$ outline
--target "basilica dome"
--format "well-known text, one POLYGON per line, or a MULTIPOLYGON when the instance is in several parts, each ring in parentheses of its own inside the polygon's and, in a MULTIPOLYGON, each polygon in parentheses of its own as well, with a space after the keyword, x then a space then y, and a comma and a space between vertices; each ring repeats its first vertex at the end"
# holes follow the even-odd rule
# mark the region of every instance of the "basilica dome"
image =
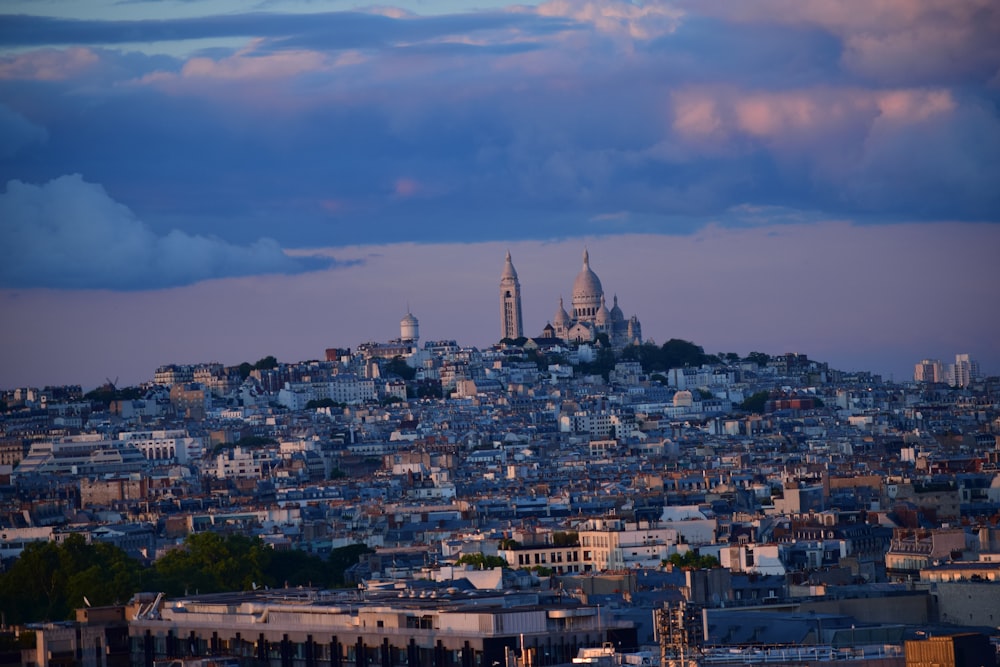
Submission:
POLYGON ((574 303, 585 300, 589 302, 593 301, 595 307, 599 302, 600 298, 603 294, 603 289, 600 281, 597 275, 590 269, 589 262, 589 254, 585 249, 583 257, 583 266, 576 278, 574 282, 572 295, 574 303))

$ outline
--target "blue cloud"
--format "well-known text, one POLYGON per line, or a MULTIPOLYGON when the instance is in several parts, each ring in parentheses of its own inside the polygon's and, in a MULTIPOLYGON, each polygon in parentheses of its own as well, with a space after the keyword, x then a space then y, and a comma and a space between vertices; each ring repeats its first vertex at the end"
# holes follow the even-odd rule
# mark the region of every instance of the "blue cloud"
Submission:
POLYGON ((517 29, 543 34, 574 28, 575 22, 557 18, 546 18, 524 13, 500 12, 483 12, 436 16, 396 18, 375 13, 342 11, 301 14, 286 14, 262 12, 170 19, 114 20, 87 20, 25 15, 7 15, 0 24, 0 47, 98 45, 189 40, 213 38, 274 38, 276 46, 301 48, 332 49, 384 47, 395 43, 425 40, 451 35, 462 35, 482 31, 517 29))
POLYGON ((30 121, 19 113, 0 103, 0 159, 13 157, 20 150, 33 144, 44 143, 48 138, 48 133, 45 128, 30 121))
POLYGON ((263 238, 244 246, 231 245, 215 238, 173 230, 164 235, 157 235, 135 217, 129 209, 110 198, 101 186, 85 182, 79 175, 69 175, 38 186, 11 180, 0 198, 0 219, 5 220, 0 232, 0 286, 128 290, 174 287, 217 278, 273 273, 289 274, 330 267, 329 259, 288 257, 275 240, 263 238))

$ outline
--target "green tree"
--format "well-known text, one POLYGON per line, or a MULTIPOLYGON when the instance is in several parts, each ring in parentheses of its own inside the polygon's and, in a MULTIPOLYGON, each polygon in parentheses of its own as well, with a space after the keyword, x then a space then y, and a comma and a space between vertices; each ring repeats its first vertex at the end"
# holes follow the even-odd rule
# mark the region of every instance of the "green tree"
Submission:
POLYGON ((60 545, 50 542, 29 544, 7 571, 0 575, 0 607, 5 611, 8 622, 15 623, 51 620, 62 620, 70 617, 74 609, 83 605, 85 595, 92 604, 104 605, 127 601, 138 588, 142 566, 119 548, 105 543, 88 544, 81 535, 71 535, 60 545))
POLYGON ((753 394, 742 402, 740 406, 740 409, 746 412, 757 414, 763 414, 766 402, 769 400, 770 396, 769 392, 765 391, 761 391, 753 394))
POLYGON ((577 532, 573 531, 554 531, 552 534, 552 544, 555 546, 573 546, 579 544, 579 537, 577 532))
POLYGON ((662 362, 666 370, 691 366, 699 366, 707 362, 706 356, 702 347, 691 342, 678 339, 670 339, 661 347, 662 362))
POLYGON ((278 367, 278 361, 273 355, 269 355, 258 360, 254 365, 254 369, 261 370, 270 370, 278 367))
POLYGON ((766 366, 771 360, 771 356, 765 353, 754 351, 748 354, 745 360, 754 363, 759 367, 766 366))
POLYGON ((613 350, 609 347, 600 347, 593 362, 579 363, 575 368, 576 373, 582 375, 595 375, 600 374, 606 382, 610 376, 610 371, 614 368, 616 361, 613 350))
POLYGON ((297 549, 281 551, 274 551, 264 569, 264 582, 274 582, 276 586, 307 586, 328 587, 333 584, 332 572, 325 560, 319 557, 297 549))
POLYGON ((159 584, 166 593, 173 595, 249 590, 254 583, 272 585, 278 583, 267 578, 265 573, 275 552, 259 539, 237 534, 221 535, 210 532, 189 535, 182 548, 171 551, 157 560, 154 567, 159 584))
POLYGON ((638 361, 641 365, 644 372, 648 373, 656 371, 663 372, 670 370, 664 366, 661 348, 653 344, 647 342, 640 345, 634 345, 626 347, 622 352, 621 356, 621 360, 626 361, 638 361))
POLYGON ((85 394, 84 399, 92 403, 101 403, 106 407, 110 405, 112 401, 119 400, 134 400, 142 397, 144 392, 140 387, 131 387, 117 388, 110 382, 85 394))
POLYGON ((253 365, 248 362, 242 362, 237 368, 241 381, 246 379, 250 374, 250 372, 254 369, 253 365))
POLYGON ((481 553, 470 553, 461 555, 456 561, 456 565, 472 565, 476 570, 492 569, 498 567, 507 567, 507 562, 504 558, 497 556, 487 556, 481 553))
POLYGON ((700 555, 696 550, 690 550, 683 554, 677 553, 673 554, 663 562, 664 565, 668 563, 678 568, 711 569, 721 567, 719 560, 715 557, 711 555, 700 555))
POLYGON ((398 376, 408 383, 415 378, 416 373, 416 369, 408 365, 402 356, 396 355, 386 363, 386 370, 388 374, 393 374, 398 376))
POLYGON ((312 410, 320 408, 336 408, 342 405, 330 398, 323 398, 321 399, 313 399, 307 402, 305 406, 305 410, 312 410))
POLYGON ((338 548, 332 550, 328 558, 328 562, 330 569, 330 586, 341 587, 346 585, 345 573, 347 569, 357 564, 362 556, 371 553, 375 551, 363 543, 358 543, 338 548))

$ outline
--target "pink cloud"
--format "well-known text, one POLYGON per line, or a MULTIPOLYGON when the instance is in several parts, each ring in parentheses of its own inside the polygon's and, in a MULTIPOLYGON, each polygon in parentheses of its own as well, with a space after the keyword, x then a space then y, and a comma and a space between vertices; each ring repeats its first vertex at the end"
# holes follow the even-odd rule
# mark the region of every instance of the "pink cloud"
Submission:
POLYGON ((537 6, 536 10, 539 15, 564 17, 591 24, 600 32, 633 40, 645 41, 673 33, 684 13, 672 6, 661 2, 651 2, 639 5, 619 0, 590 1, 578 2, 571 0, 550 0, 537 6))
POLYGON ((320 207, 327 213, 335 215, 343 212, 346 208, 346 203, 343 199, 324 199, 319 202, 320 207))
POLYGON ((417 180, 403 176, 395 181, 393 189, 395 196, 402 198, 408 198, 417 195, 422 189, 421 185, 417 180))
POLYGON ((947 89, 901 89, 878 91, 853 88, 820 88, 770 92, 748 92, 731 88, 706 89, 700 88, 679 91, 672 97, 673 129, 682 136, 697 138, 722 134, 739 133, 780 143, 809 141, 810 137, 822 141, 828 132, 838 131, 858 133, 880 119, 896 123, 912 123, 924 121, 936 116, 953 112, 958 105, 947 89))
POLYGON ((864 2, 844 2, 840 0, 760 0, 750 3, 721 0, 686 2, 699 13, 747 23, 779 23, 820 27, 841 38, 844 44, 843 63, 853 71, 882 80, 898 82, 937 81, 978 75, 987 81, 1000 70, 1000 7, 994 0, 868 0, 864 2))
POLYGON ((54 81, 66 80, 78 76, 83 72, 97 64, 100 59, 98 55, 90 49, 78 47, 63 49, 43 49, 11 56, 0 57, 0 79, 13 80, 31 80, 54 81))
POLYGON ((903 122, 913 122, 925 120, 932 116, 951 112, 955 110, 956 104, 950 92, 945 90, 897 90, 874 94, 875 102, 880 113, 887 119, 903 122))
POLYGON ((716 102, 710 95, 701 92, 689 91, 674 95, 674 117, 673 126, 674 130, 683 135, 692 136, 706 136, 718 133, 722 128, 722 121, 720 117, 716 102))
POLYGON ((331 55, 309 50, 284 51, 271 53, 256 53, 260 40, 256 40, 245 48, 225 58, 194 57, 186 61, 179 72, 155 71, 132 83, 154 86, 166 92, 216 96, 223 85, 226 97, 234 94, 244 101, 248 98, 270 109, 301 108, 313 96, 289 95, 277 92, 293 84, 300 77, 316 73, 332 73, 365 63, 367 58, 358 51, 346 51, 331 55))

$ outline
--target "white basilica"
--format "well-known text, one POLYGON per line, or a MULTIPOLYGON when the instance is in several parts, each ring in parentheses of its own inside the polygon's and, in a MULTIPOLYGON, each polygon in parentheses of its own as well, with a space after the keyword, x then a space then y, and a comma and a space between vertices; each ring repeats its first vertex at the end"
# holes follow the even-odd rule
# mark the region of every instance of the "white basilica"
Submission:
MULTIPOLYGON (((561 296, 558 309, 551 323, 547 323, 542 333, 542 338, 556 338, 569 342, 593 342, 601 334, 606 334, 614 350, 620 350, 629 345, 642 343, 641 324, 635 315, 626 319, 614 295, 612 309, 607 307, 601 281, 589 266, 589 253, 585 250, 583 254, 583 267, 574 281, 572 292, 572 315, 566 311, 561 296)), ((520 333, 522 327, 519 283, 508 251, 501 281, 501 327, 503 335, 511 337, 514 332, 520 333)))

